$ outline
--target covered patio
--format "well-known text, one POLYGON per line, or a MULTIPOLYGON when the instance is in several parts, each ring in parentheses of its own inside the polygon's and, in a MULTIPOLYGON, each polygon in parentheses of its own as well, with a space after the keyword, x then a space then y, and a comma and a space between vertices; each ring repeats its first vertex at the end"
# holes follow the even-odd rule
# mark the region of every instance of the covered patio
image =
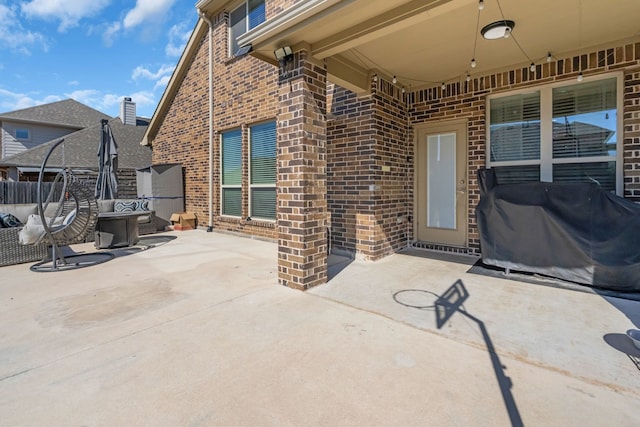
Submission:
MULTIPOLYGON (((477 171, 486 167, 498 168, 510 180, 554 182, 562 180, 575 181, 591 177, 594 168, 605 168, 611 191, 621 196, 638 199, 637 156, 629 149, 638 133, 637 107, 634 101, 640 57, 640 40, 635 17, 640 13, 640 3, 629 1, 603 2, 592 0, 524 2, 513 0, 364 1, 308 0, 293 3, 237 38, 242 52, 278 66, 278 258, 280 283, 305 290, 326 281, 326 230, 330 228, 333 246, 373 260, 392 254, 408 244, 477 255, 482 251, 474 211, 479 201, 477 171), (571 121, 596 112, 607 119, 615 139, 603 153, 560 153, 553 123, 576 127, 571 121), (430 140, 447 146, 447 155, 434 164, 430 140), (540 129, 529 154, 527 129, 537 122, 540 129), (597 88, 590 94, 576 85, 585 81, 597 88), (570 106, 558 107, 566 91, 570 91, 570 106), (501 139, 497 127, 509 127, 509 136, 501 139), (606 78, 611 86, 610 94, 600 95, 606 78), (610 99, 600 107, 585 98, 610 99), (493 123, 490 118, 490 99, 496 99, 493 123)), ((201 12, 214 15, 226 9, 227 1, 203 0, 198 3, 201 12)))
MULTIPOLYGON (((588 288, 529 276, 530 284, 473 270, 476 258, 408 250, 375 262, 330 257, 328 283, 303 293, 278 285, 274 243, 199 230, 142 237, 142 246, 114 251, 116 259, 93 267, 61 273, 33 273, 26 264, 0 268, 0 298, 4 307, 0 315, 0 412, 7 425, 426 425, 636 425, 639 396, 640 354, 623 335, 627 329, 640 326, 638 295, 601 295, 588 288)), ((73 246, 75 252, 95 251, 91 244, 73 246)))

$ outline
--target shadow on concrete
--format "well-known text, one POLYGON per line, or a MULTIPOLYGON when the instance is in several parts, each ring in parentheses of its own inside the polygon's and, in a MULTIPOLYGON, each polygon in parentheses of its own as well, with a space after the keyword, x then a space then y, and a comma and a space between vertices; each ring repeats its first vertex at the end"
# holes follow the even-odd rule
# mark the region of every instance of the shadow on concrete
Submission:
POLYGON ((353 258, 337 255, 332 253, 328 258, 327 263, 327 280, 329 281, 335 277, 350 264, 353 262, 353 258))
POLYGON ((424 258, 465 265, 473 265, 478 258, 474 256, 452 253, 441 252, 424 249, 409 247, 398 252, 399 255, 403 255, 424 258))
POLYGON ((163 245, 177 238, 176 236, 172 236, 162 235, 158 236, 154 235, 146 235, 140 237, 139 241, 135 246, 107 249, 97 249, 94 251, 75 251, 73 247, 68 246, 63 248, 63 252, 64 256, 87 256, 110 253, 114 258, 118 258, 131 255, 163 245))
POLYGON ((625 334, 615 333, 611 333, 603 336, 604 341, 612 347, 617 350, 627 355, 634 365, 640 370, 640 350, 635 347, 629 338, 625 334))
POLYGON ((637 303, 640 301, 640 293, 632 293, 618 294, 596 290, 596 293, 600 294, 601 297, 625 315, 636 328, 640 328, 640 304, 637 303))
POLYGON ((485 342, 508 415, 512 426, 523 427, 523 422, 513 395, 511 391, 513 384, 511 380, 505 373, 506 366, 502 364, 493 344, 484 322, 466 311, 463 306, 464 302, 468 299, 469 294, 461 279, 459 279, 440 296, 430 291, 414 289, 402 290, 395 293, 393 297, 396 302, 405 306, 425 310, 434 310, 436 315, 436 325, 440 330, 455 313, 460 313, 477 324, 485 342), (410 303, 406 301, 409 294, 414 302, 410 303), (420 299, 418 295, 424 293, 424 298, 420 299), (433 297, 438 297, 433 301, 433 297))

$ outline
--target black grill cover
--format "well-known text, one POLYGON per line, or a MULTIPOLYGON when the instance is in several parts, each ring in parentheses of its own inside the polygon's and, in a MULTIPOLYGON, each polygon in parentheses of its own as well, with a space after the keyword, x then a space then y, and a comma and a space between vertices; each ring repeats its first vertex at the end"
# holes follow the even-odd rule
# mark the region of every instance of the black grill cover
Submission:
POLYGON ((640 205, 603 190, 595 183, 548 183, 498 184, 493 169, 479 170, 480 202, 476 208, 477 221, 480 237, 482 259, 483 263, 511 270, 536 273, 596 287, 625 292, 640 291, 640 205))

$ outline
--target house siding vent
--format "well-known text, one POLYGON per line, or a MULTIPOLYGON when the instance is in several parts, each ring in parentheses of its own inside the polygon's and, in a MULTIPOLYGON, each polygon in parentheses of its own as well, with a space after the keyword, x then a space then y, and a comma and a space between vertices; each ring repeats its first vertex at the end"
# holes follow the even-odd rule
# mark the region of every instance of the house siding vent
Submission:
POLYGON ((121 103, 120 114, 120 118, 123 124, 127 125, 131 125, 136 126, 136 104, 132 101, 130 97, 125 97, 121 103))

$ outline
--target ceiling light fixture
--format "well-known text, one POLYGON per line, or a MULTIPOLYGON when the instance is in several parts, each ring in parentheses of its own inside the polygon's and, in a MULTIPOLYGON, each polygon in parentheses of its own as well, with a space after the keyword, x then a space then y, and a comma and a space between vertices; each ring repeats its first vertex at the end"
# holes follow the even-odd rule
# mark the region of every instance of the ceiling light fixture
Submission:
POLYGON ((478 8, 479 10, 483 10, 484 8, 484 2, 483 0, 479 0, 478 8))
POLYGON ((503 38, 508 38, 511 32, 515 26, 515 22, 511 20, 501 20, 489 24, 482 28, 481 34, 485 39, 489 40, 493 40, 503 38))
POLYGON ((394 83, 392 84, 396 84, 397 83, 397 79, 396 76, 393 76, 392 82, 394 83))
POLYGON ((532 62, 530 66, 530 70, 531 72, 535 72, 536 71, 536 67, 534 63, 532 62))
POLYGON ((475 59, 472 59, 471 62, 471 64, 470 64, 472 68, 475 68, 477 64, 476 63, 475 59))
POLYGON ((547 62, 551 62, 552 60, 552 56, 550 52, 549 52, 547 56, 547 62))

